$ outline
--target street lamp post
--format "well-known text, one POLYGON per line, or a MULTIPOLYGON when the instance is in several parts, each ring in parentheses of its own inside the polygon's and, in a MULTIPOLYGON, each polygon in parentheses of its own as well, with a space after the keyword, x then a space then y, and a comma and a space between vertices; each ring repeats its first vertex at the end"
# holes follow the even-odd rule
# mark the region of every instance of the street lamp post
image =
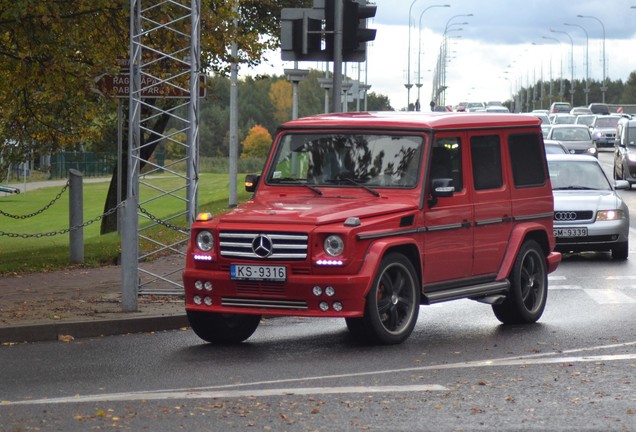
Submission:
POLYGON ((585 33, 586 39, 586 83, 584 91, 585 92, 586 104, 587 106, 589 103, 589 90, 590 92, 589 85, 589 40, 588 33, 584 27, 580 25, 576 24, 564 23, 564 25, 568 26, 572 26, 580 28, 585 33))
POLYGON ((413 6, 417 0, 413 0, 409 8, 408 25, 408 40, 407 63, 407 83, 404 85, 407 89, 407 110, 411 109, 410 108, 410 90, 412 86, 410 78, 411 78, 410 70, 411 60, 411 15, 413 6))
POLYGON ((599 22, 602 28, 603 39, 602 40, 602 46, 603 68, 603 80, 601 89, 602 93, 602 102, 605 103, 605 97, 607 89, 606 82, 606 63, 605 40, 606 40, 605 33, 605 28, 603 22, 598 18, 594 16, 584 15, 577 15, 578 18, 589 18, 594 19, 599 22))
MULTIPOLYGON (((562 98, 564 94, 563 79, 563 57, 561 47, 561 42, 556 38, 554 38, 546 36, 542 36, 543 39, 546 39, 555 41, 559 44, 560 58, 560 83, 559 94, 561 98, 562 98)), ((551 89, 552 87, 552 82, 551 84, 551 89)), ((550 97, 552 95, 552 91, 551 93, 550 97)))
POLYGON ((574 106, 574 92, 575 94, 574 85, 574 74, 573 51, 573 41, 572 37, 567 33, 568 32, 555 30, 551 28, 550 27, 550 31, 554 33, 558 33, 565 34, 570 39, 571 45, 571 61, 570 59, 571 67, 571 82, 570 87, 571 101, 571 105, 574 106))
MULTIPOLYGON (((447 40, 446 36, 448 32, 451 25, 451 21, 459 17, 470 17, 475 16, 472 13, 468 14, 460 14, 453 16, 449 18, 445 26, 442 42, 442 46, 440 49, 440 56, 441 56, 439 64, 440 68, 441 79, 438 83, 438 87, 434 93, 433 98, 437 99, 441 93, 442 95, 441 99, 445 105, 446 76, 446 48, 447 40)), ((459 29, 453 29, 456 31, 462 30, 461 28, 459 29)), ((438 103, 439 106, 439 100, 438 103)))
MULTIPOLYGON (((451 7, 447 4, 442 5, 433 5, 426 8, 420 13, 418 27, 418 66, 416 88, 417 86, 417 100, 421 105, 420 94, 420 88, 422 87, 421 78, 421 44, 422 18, 425 12, 431 8, 440 7, 451 7)), ((409 102, 410 107, 410 101, 406 101, 409 102)))
MULTIPOLYGON (((442 44, 443 45, 442 54, 443 61, 442 68, 442 90, 441 97, 438 102, 443 105, 446 106, 445 91, 447 88, 446 81, 447 71, 446 73, 447 66, 451 59, 448 56, 448 40, 449 38, 448 33, 452 31, 462 31, 464 28, 458 28, 448 29, 444 32, 442 44)), ((461 35, 457 35, 456 38, 461 38, 461 35)))

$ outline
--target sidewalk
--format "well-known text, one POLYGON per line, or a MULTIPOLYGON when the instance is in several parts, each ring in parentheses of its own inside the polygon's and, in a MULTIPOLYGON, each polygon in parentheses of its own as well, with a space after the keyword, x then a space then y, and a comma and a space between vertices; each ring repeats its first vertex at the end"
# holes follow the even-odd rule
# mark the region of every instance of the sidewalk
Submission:
MULTIPOLYGON (((139 296, 137 312, 123 312, 122 304, 121 269, 118 265, 95 268, 74 268, 52 272, 0 276, 0 344, 54 340, 68 341, 77 338, 140 332, 147 332, 176 329, 188 326, 182 296, 163 296, 149 295, 139 296)), ((182 265, 180 258, 166 257, 151 265, 163 268, 168 265, 182 265)))

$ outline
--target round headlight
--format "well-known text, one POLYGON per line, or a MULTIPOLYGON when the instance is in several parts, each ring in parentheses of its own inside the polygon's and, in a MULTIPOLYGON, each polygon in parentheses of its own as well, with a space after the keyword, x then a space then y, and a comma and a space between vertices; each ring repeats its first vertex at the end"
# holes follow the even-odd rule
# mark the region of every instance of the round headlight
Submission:
POLYGON ((206 230, 202 230, 197 234, 196 239, 196 244, 199 250, 204 251, 202 252, 207 252, 213 249, 214 245, 214 240, 213 236, 211 232, 206 230))
POLYGON ((325 239, 324 244, 324 251, 329 255, 334 257, 341 255, 344 249, 344 243, 342 239, 339 235, 330 235, 325 239))

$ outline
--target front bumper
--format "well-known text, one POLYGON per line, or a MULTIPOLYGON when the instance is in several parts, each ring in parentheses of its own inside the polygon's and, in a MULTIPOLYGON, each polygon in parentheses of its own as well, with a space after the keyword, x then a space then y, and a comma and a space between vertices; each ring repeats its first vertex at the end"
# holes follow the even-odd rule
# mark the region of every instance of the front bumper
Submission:
POLYGON ((366 275, 305 275, 289 274, 286 282, 244 281, 231 280, 228 272, 218 270, 217 271, 186 269, 183 275, 186 300, 186 310, 193 311, 224 313, 253 314, 276 316, 333 317, 361 317, 364 312, 366 291, 371 283, 370 277, 366 275), (212 282, 212 290, 196 290, 195 285, 196 280, 212 282), (329 285, 336 292, 331 296, 326 294, 326 289, 329 285), (321 294, 315 295, 315 287, 320 287, 321 294), (195 296, 199 296, 199 301, 195 301, 195 296))
POLYGON ((586 227, 589 235, 580 237, 559 237, 555 236, 556 244, 555 250, 563 252, 572 251, 576 252, 587 251, 606 251, 610 250, 618 244, 623 243, 628 241, 629 231, 629 222, 627 218, 614 221, 607 221, 582 224, 560 224, 554 223, 554 228, 567 228, 572 227, 579 228, 586 227))

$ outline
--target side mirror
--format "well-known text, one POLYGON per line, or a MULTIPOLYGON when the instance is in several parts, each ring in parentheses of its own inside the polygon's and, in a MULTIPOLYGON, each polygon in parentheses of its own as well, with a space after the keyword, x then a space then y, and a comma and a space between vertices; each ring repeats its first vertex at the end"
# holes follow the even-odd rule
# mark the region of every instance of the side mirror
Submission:
POLYGON ((436 205, 439 197, 452 197, 455 189, 453 185, 453 180, 449 178, 434 178, 430 180, 431 186, 431 196, 429 200, 429 206, 432 207, 436 205))
POLYGON ((260 179, 260 175, 256 174, 247 174, 245 180, 245 190, 248 192, 253 192, 255 191, 257 186, 260 179))
POLYGON ((626 180, 615 180, 614 183, 614 188, 617 190, 629 190, 631 187, 630 183, 626 180))
POLYGON ((455 189, 453 185, 453 180, 449 178, 435 178, 431 180, 431 193, 434 198, 445 197, 452 197, 454 193, 455 189))

